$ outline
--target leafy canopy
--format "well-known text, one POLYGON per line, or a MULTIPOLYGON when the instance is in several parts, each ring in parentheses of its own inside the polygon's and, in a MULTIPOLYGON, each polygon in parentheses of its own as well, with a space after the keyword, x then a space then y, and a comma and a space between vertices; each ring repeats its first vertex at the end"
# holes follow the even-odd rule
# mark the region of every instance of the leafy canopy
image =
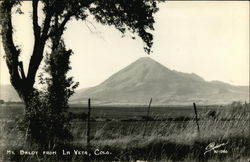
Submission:
MULTIPOLYGON (((56 18, 59 20, 60 34, 62 34, 66 24, 72 17, 78 20, 85 20, 89 15, 93 15, 96 21, 102 24, 107 25, 111 25, 115 26, 118 30, 124 34, 127 30, 131 32, 138 35, 143 41, 145 45, 144 48, 147 53, 150 53, 153 42, 153 37, 149 30, 154 30, 153 23, 155 22, 153 15, 158 9, 156 5, 157 4, 156 0, 31 0, 33 5, 33 15, 34 29, 37 34, 43 34, 47 35, 47 38, 54 36, 57 31, 53 31, 51 27, 53 26, 56 18), (43 4, 43 12, 45 16, 45 19, 42 25, 43 29, 44 28, 49 25, 48 33, 42 33, 47 31, 45 29, 43 32, 37 22, 38 17, 37 14, 37 7, 39 3, 43 4)), ((8 6, 21 5, 22 0, 3 0, 4 5, 8 6)), ((9 7, 2 7, 7 8, 9 7)))

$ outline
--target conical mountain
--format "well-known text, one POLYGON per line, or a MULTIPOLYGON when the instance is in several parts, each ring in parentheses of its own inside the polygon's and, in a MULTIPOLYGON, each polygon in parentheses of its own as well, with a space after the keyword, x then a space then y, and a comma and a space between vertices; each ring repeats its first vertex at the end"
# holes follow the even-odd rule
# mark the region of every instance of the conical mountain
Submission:
POLYGON ((192 102, 197 102, 207 104, 229 103, 235 100, 247 100, 249 95, 248 91, 248 87, 238 87, 223 83, 207 82, 202 78, 194 73, 190 74, 178 72, 174 70, 171 70, 150 58, 144 57, 139 59, 110 77, 98 86, 87 89, 81 93, 77 93, 71 100, 80 102, 85 100, 88 98, 92 98, 99 103, 118 104, 146 104, 152 96, 155 104, 163 105, 164 104, 189 104, 192 102))

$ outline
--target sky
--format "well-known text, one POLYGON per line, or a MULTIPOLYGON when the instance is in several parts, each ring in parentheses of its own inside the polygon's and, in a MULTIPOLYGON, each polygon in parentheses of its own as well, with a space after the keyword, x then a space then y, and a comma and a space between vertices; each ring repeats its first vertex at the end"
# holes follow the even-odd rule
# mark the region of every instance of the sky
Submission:
MULTIPOLYGON (((139 37, 134 41, 129 33, 123 39, 121 33, 111 26, 104 26, 97 23, 90 17, 85 22, 72 20, 67 24, 67 29, 63 35, 66 46, 74 51, 74 55, 71 58, 71 63, 72 69, 68 76, 74 76, 75 80, 80 82, 79 88, 84 88, 94 86, 99 84, 116 72, 127 66, 141 57, 150 57, 172 70, 188 73, 195 73, 208 81, 217 80, 229 83, 235 85, 249 85, 249 1, 170 1, 159 4, 159 10, 155 15, 155 29, 153 32, 154 38, 153 53, 149 55, 143 51, 143 42, 139 37)), ((32 24, 30 20, 31 12, 31 2, 24 2, 23 7, 24 15, 12 17, 15 29, 14 41, 22 48, 22 53, 20 58, 24 63, 24 68, 27 70, 33 43, 32 24)), ((10 84, 8 72, 5 62, 3 48, 1 43, 0 48, 1 59, 0 62, 0 84, 10 84)))

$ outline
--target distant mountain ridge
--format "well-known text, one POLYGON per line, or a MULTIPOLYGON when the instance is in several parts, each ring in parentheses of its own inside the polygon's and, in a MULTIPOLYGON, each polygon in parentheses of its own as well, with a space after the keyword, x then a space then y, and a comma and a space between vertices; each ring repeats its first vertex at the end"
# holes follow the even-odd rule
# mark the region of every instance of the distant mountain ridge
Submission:
POLYGON ((249 86, 235 86, 225 83, 217 81, 207 82, 201 77, 193 73, 189 74, 171 70, 151 58, 145 57, 137 60, 128 66, 114 74, 106 80, 100 84, 75 95, 70 100, 74 102, 79 102, 86 101, 87 98, 93 98, 97 103, 104 104, 145 104, 152 97, 155 104, 163 105, 170 104, 189 104, 193 102, 196 102, 204 104, 222 104, 229 103, 236 100, 248 101, 249 95, 249 86))
MULTIPOLYGON (((234 86, 224 82, 216 81, 207 82, 201 77, 193 73, 190 74, 171 70, 151 58, 145 57, 139 59, 111 76, 106 80, 100 84, 94 87, 77 90, 75 94, 70 99, 70 103, 79 103, 86 102, 88 98, 92 98, 96 104, 119 105, 136 105, 147 104, 152 96, 154 105, 174 105, 191 104, 194 102, 204 104, 225 104, 230 103, 233 101, 249 101, 249 86, 234 86)), ((21 101, 14 89, 11 85, 0 85, 0 99, 7 101, 21 101)))

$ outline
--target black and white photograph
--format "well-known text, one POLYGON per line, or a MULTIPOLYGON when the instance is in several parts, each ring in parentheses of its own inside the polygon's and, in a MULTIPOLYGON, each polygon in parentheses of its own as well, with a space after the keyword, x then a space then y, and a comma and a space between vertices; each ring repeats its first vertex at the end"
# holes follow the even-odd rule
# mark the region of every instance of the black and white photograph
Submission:
POLYGON ((249 57, 250 18, 249 1, 200 1, 134 0, 0 0, 0 162, 55 162, 124 161, 139 162, 162 161, 171 162, 175 161, 194 162, 198 161, 211 162, 217 161, 228 162, 250 162, 249 57))

